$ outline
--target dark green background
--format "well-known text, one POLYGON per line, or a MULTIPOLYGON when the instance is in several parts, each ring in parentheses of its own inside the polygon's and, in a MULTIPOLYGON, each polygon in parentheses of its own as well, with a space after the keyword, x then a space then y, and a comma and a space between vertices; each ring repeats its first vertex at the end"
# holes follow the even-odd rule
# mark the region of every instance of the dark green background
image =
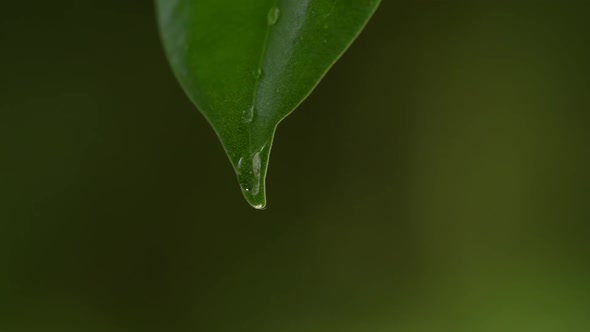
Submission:
POLYGON ((186 98, 171 74, 160 45, 150 0, 41 0, 4 2, 0 11, 0 332, 59 331, 381 332, 398 331, 588 331, 590 327, 590 155, 590 7, 585 1, 385 1, 366 30, 305 103, 279 127, 269 171, 269 205, 266 211, 255 211, 244 202, 233 171, 213 131, 186 98))

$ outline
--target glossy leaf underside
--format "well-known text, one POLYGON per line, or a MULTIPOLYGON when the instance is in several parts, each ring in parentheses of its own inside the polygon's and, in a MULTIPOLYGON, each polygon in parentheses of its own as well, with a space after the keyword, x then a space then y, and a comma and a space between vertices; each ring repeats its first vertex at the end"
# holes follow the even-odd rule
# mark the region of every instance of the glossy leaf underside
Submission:
POLYGON ((377 7, 381 0, 156 0, 161 35, 167 55, 176 76, 189 97, 214 128, 235 170, 246 200, 255 208, 264 208, 266 204, 265 179, 272 142, 276 126, 308 96, 328 70, 358 35, 377 7))

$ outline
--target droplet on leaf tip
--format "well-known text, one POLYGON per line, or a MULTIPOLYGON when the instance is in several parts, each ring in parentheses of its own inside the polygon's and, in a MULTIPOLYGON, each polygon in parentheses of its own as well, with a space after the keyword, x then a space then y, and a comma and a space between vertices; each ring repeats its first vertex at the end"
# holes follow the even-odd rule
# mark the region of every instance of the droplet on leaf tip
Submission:
POLYGON ((244 195, 249 204, 256 209, 263 209, 265 206, 264 180, 262 176, 262 162, 260 152, 257 152, 247 157, 243 157, 238 161, 237 168, 237 176, 244 195))
POLYGON ((253 208, 260 210, 264 210, 265 208, 266 207, 262 204, 258 204, 256 205, 252 205, 253 208))

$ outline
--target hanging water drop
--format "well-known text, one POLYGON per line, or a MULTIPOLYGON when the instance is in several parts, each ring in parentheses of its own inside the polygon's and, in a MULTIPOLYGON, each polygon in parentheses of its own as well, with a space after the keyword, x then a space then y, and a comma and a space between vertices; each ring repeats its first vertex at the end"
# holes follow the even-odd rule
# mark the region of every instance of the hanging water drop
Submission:
POLYGON ((238 179, 244 195, 248 201, 254 208, 263 209, 266 204, 264 194, 261 190, 264 180, 261 173, 262 169, 262 164, 260 152, 255 152, 251 156, 243 157, 238 161, 237 170, 238 179))

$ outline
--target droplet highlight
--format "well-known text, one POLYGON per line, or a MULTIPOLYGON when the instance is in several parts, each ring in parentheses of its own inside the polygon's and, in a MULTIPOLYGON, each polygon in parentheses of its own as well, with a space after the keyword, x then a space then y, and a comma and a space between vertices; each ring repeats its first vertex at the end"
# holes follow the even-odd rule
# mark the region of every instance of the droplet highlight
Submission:
POLYGON ((268 25, 274 25, 278 21, 280 14, 280 10, 278 7, 274 7, 270 9, 267 16, 267 21, 268 25))

